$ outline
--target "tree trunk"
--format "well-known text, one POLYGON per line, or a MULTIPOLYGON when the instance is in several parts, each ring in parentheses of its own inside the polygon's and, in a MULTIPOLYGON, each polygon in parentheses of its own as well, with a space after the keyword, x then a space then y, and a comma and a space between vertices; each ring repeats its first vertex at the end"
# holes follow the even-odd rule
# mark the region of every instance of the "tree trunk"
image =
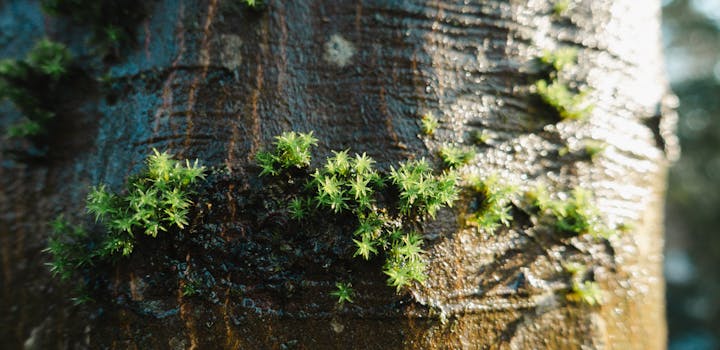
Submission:
MULTIPOLYGON (((0 53, 20 58, 44 34, 71 46, 91 72, 109 71, 108 88, 78 97, 71 114, 48 140, 51 149, 45 161, 16 160, 3 155, 0 170, 0 325, 0 343, 9 348, 130 348, 339 349, 578 348, 657 349, 665 347, 664 286, 662 275, 662 210, 668 152, 673 153, 665 119, 667 87, 662 70, 658 1, 575 0, 564 15, 555 15, 549 1, 270 1, 259 11, 246 9, 233 0, 163 0, 154 5, 151 16, 137 27, 137 46, 104 67, 85 44, 85 30, 62 18, 44 16, 35 1, 0 0, 0 53), (633 229, 604 241, 582 236, 564 240, 539 229, 518 209, 514 226, 495 235, 481 234, 459 220, 468 208, 462 200, 425 227, 429 280, 398 295, 386 285, 378 261, 351 260, 332 251, 333 242, 320 242, 320 254, 283 214, 264 212, 254 154, 270 145, 274 136, 288 130, 313 131, 320 142, 319 157, 341 148, 373 156, 384 170, 404 159, 425 157, 439 163, 437 149, 448 143, 469 143, 471 132, 486 130, 492 137, 464 173, 497 174, 526 190, 542 182, 553 193, 579 186, 591 190, 605 222, 630 224, 633 229), (152 147, 226 169, 198 198, 193 226, 183 232, 138 239, 136 252, 116 265, 95 266, 100 280, 94 303, 73 306, 70 287, 53 279, 45 266, 48 222, 61 213, 75 222, 91 223, 83 208, 88 186, 103 182, 119 190, 127 176, 138 171, 152 147), (535 78, 532 59, 546 50, 568 46, 579 48, 579 62, 572 74, 586 82, 595 108, 587 121, 550 121, 531 103, 529 87, 535 78), (564 295, 569 283, 562 266, 569 260, 587 265, 606 294, 599 308, 568 302, 564 295), (585 139, 601 140, 609 147, 592 162, 558 154, 561 148, 577 150, 585 139), (354 303, 338 307, 329 293, 351 270, 357 293, 354 303), (440 125, 432 137, 421 136, 420 116, 428 111, 439 117, 440 125), (182 285, 189 276, 200 282, 198 297, 183 296, 182 285), (264 225, 286 228, 280 238, 260 239, 264 225), (302 256, 288 263, 285 244, 302 256)), ((18 115, 9 104, 2 105, 2 127, 18 115)))

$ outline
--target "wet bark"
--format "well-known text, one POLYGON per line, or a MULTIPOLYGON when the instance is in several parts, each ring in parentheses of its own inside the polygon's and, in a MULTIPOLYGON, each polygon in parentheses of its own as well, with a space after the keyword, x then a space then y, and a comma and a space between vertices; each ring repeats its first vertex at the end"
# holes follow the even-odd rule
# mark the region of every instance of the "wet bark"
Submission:
MULTIPOLYGON (((79 97, 48 141, 51 150, 44 160, 18 160, 2 155, 0 171, 0 343, 9 348, 243 348, 360 348, 472 349, 477 348, 572 348, 657 349, 665 347, 664 290, 661 267, 663 194, 668 153, 673 153, 662 117, 667 92, 660 51, 659 2, 587 0, 574 3, 565 16, 556 16, 549 1, 270 1, 262 11, 249 11, 228 0, 167 0, 156 3, 151 16, 137 28, 138 46, 120 53, 118 61, 101 63, 84 44, 86 31, 65 20, 43 16, 36 1, 0 0, 0 53, 20 58, 44 34, 70 44, 91 73, 110 72, 107 87, 79 97), (364 265, 332 249, 345 243, 310 244, 313 238, 348 240, 335 232, 303 237, 280 214, 267 212, 252 157, 280 132, 313 130, 321 141, 318 155, 345 148, 374 157, 385 169, 403 159, 424 157, 437 161, 437 148, 446 143, 468 143, 472 132, 487 130, 493 137, 464 172, 496 173, 526 189, 542 181, 554 192, 581 186, 593 191, 605 221, 631 223, 632 230, 603 242, 583 237, 562 240, 536 227, 519 211, 512 227, 493 236, 462 226, 463 201, 424 228, 429 260, 428 282, 398 296, 386 285, 377 260, 364 265), (117 266, 97 266, 96 302, 73 307, 69 287, 53 279, 44 264, 50 258, 42 252, 49 232, 47 223, 61 212, 76 222, 92 223, 83 212, 88 185, 103 182, 118 190, 153 147, 228 170, 215 175, 197 202, 192 228, 154 239, 139 238, 137 252, 117 266), (590 87, 595 108, 587 122, 551 122, 532 106, 528 88, 536 75, 530 61, 544 50, 565 46, 579 48, 579 63, 571 73, 590 87), (588 265, 607 296, 600 308, 566 302, 563 292, 569 285, 561 265, 570 260, 588 265), (560 148, 578 149, 585 138, 608 143, 604 154, 591 162, 560 155, 560 148), (351 270, 357 293, 354 303, 339 308, 328 294, 351 270), (420 116, 428 110, 441 119, 434 137, 420 137, 420 116), (199 282, 199 296, 183 296, 182 285, 189 277, 199 282), (266 238, 266 232, 285 228, 281 238, 266 238), (287 258, 285 243, 300 257, 287 258)), ((3 128, 18 116, 9 104, 3 104, 3 128)))

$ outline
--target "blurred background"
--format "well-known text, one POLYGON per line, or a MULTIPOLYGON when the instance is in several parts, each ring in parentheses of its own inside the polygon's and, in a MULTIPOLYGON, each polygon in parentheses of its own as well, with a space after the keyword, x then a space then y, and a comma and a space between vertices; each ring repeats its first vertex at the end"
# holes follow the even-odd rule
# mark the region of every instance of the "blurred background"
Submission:
POLYGON ((720 349, 720 0, 663 0, 663 29, 667 70, 674 91, 680 99, 678 132, 682 147, 682 157, 671 170, 666 213, 666 252, 665 271, 667 283, 667 311, 669 327, 669 349, 674 350, 687 350, 720 349))

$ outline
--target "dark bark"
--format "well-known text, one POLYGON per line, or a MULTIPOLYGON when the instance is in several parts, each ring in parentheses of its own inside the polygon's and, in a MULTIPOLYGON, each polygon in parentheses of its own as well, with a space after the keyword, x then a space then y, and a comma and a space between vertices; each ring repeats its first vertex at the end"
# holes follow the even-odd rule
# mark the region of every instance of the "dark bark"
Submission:
MULTIPOLYGON (((138 46, 120 53, 118 60, 102 66, 83 43, 86 31, 65 20, 43 16, 36 2, 0 1, 0 53, 20 57, 43 34, 71 44, 91 72, 109 71, 111 84, 104 90, 85 95, 48 141, 51 150, 45 160, 13 160, 3 155, 0 171, 0 325, 0 342, 9 348, 230 348, 578 348, 657 349, 665 347, 664 290, 661 267, 662 212, 668 136, 658 111, 667 92, 662 67, 659 33, 659 4, 629 0, 577 2, 565 16, 553 16, 552 4, 544 1, 341 1, 270 1, 262 11, 248 11, 228 0, 158 2, 138 30, 138 46), (528 189, 541 180, 554 192, 580 186, 593 190, 604 218, 610 223, 631 222, 633 230, 601 243, 585 237, 563 240, 536 227, 518 210, 513 228, 490 237, 458 224, 463 202, 425 227, 430 263, 428 282, 399 296, 386 286, 377 261, 364 264, 332 250, 345 244, 337 222, 325 225, 319 236, 293 236, 295 225, 266 210, 252 156, 272 142, 273 136, 287 130, 312 131, 321 140, 318 155, 345 148, 374 157, 383 169, 406 158, 426 157, 437 161, 436 151, 443 143, 468 142, 471 131, 488 129, 496 135, 465 172, 498 173, 528 189), (88 185, 104 182, 119 190, 127 175, 136 172, 153 147, 230 170, 214 176, 197 201, 193 228, 152 239, 140 237, 135 254, 117 266, 97 266, 96 302, 77 307, 70 304, 68 286, 52 279, 46 267, 47 222, 62 212, 76 222, 91 224, 83 209, 88 185), (541 50, 570 45, 580 49, 580 60, 572 75, 587 81, 596 108, 587 122, 548 122, 530 103, 528 88, 537 75, 530 62, 541 50), (586 263, 606 293, 606 302, 597 308, 568 303, 562 294, 568 283, 561 264, 572 260, 586 263), (610 145, 594 163, 558 155, 558 150, 590 137, 610 145), (355 303, 340 309, 328 295, 337 280, 351 274, 358 293, 355 303), (419 117, 429 110, 442 121, 433 138, 420 137, 419 117), (182 297, 183 273, 202 281, 200 297, 182 297), (283 243, 301 251, 300 257, 289 259, 276 250, 283 243), (314 257, 311 239, 333 240, 314 257), (267 238, 263 232, 282 229, 287 238, 267 238)), ((16 116, 9 105, 3 106, 3 127, 16 116)))

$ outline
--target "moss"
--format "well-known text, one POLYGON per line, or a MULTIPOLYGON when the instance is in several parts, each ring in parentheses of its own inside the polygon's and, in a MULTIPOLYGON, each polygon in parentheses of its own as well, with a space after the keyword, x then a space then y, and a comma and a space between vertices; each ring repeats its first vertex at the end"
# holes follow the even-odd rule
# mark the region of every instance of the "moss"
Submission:
POLYGON ((570 90, 567 85, 556 80, 549 83, 544 80, 539 80, 534 84, 535 91, 545 104, 555 110, 562 120, 578 120, 585 119, 592 111, 594 107, 586 102, 586 92, 575 93, 570 90))
POLYGON ((18 138, 31 137, 48 133, 48 125, 56 115, 57 110, 62 102, 62 90, 66 87, 72 63, 72 57, 68 49, 64 45, 42 38, 27 55, 24 60, 0 60, 0 99, 8 98, 23 115, 23 120, 11 126, 6 132, 6 136, 10 138, 18 138))
MULTIPOLYGON (((275 142, 273 150, 258 152, 267 156, 256 157, 262 170, 260 174, 286 178, 290 176, 288 183, 305 183, 293 195, 287 209, 288 216, 294 220, 307 220, 319 215, 327 221, 328 215, 344 216, 351 215, 358 222, 351 237, 347 237, 355 246, 354 256, 368 261, 378 254, 384 256, 383 272, 388 276, 387 283, 398 291, 414 282, 422 282, 425 278, 425 265, 423 257, 423 238, 413 229, 425 220, 434 217, 440 208, 451 205, 457 197, 457 176, 453 171, 436 174, 425 160, 406 161, 391 167, 389 172, 382 172, 375 169, 375 161, 364 153, 351 156, 347 150, 334 152, 315 169, 300 168, 294 173, 287 171, 297 164, 304 165, 310 162, 309 145, 315 142, 302 143, 308 147, 293 147, 303 153, 303 162, 292 162, 287 168, 279 166, 284 142, 275 142), (268 171, 267 158, 274 159, 271 165, 273 171, 268 171)), ((311 134, 298 134, 291 139, 298 139, 311 134)))
POLYGON ((567 82, 562 79, 561 74, 568 68, 576 64, 578 53, 577 49, 569 47, 563 47, 552 51, 544 51, 542 55, 536 58, 540 65, 539 79, 533 85, 534 94, 538 97, 538 102, 562 120, 579 120, 584 119, 592 112, 593 106, 586 101, 587 91, 580 89, 571 88, 567 82))
POLYGON ((553 5, 553 11, 554 15, 558 16, 562 16, 566 14, 569 9, 571 4, 571 0, 556 0, 553 5))
POLYGON ((45 12, 51 15, 68 17, 74 22, 89 27, 92 34, 92 42, 103 56, 113 55, 118 56, 121 49, 134 43, 136 34, 136 28, 149 14, 154 1, 132 0, 119 1, 107 0, 42 0, 42 7, 45 12))
POLYGON ((425 135, 433 135, 435 131, 439 124, 437 119, 432 113, 428 112, 422 116, 421 122, 422 124, 422 130, 425 135))
POLYGON ((48 240, 48 245, 43 251, 52 255, 52 260, 48 265, 52 274, 63 281, 69 280, 75 273, 79 269, 85 268, 92 264, 95 254, 88 247, 90 244, 87 232, 82 226, 76 226, 71 224, 60 214, 51 224, 52 232, 48 240))
POLYGON ((593 161, 603 153, 607 147, 607 144, 601 141, 595 140, 585 140, 583 143, 583 154, 588 158, 593 161))
POLYGON ((181 282, 181 293, 183 297, 190 297, 198 295, 200 292, 199 287, 200 289, 200 285, 199 283, 195 281, 190 279, 186 279, 181 282))
POLYGON ((262 0, 241 0, 241 2, 245 4, 248 7, 252 9, 257 9, 261 8, 264 4, 264 1, 262 0))
POLYGON ((467 147, 462 147, 445 145, 440 149, 439 154, 446 166, 450 168, 455 168, 469 164, 473 160, 476 155, 476 153, 474 149, 467 147))
POLYGON ((577 235, 583 235, 588 234, 596 238, 608 238, 615 234, 617 230, 611 229, 605 224, 600 216, 599 211, 592 203, 592 197, 591 193, 580 188, 574 189, 569 197, 563 200, 552 200, 546 190, 540 185, 536 188, 526 192, 525 197, 528 204, 536 210, 537 215, 547 218, 557 232, 566 234, 577 235))
POLYGON ((310 150, 312 146, 316 146, 318 140, 312 136, 312 132, 306 133, 287 132, 276 137, 275 146, 275 150, 271 152, 260 151, 256 155, 257 164, 263 169, 260 175, 277 175, 280 171, 289 169, 290 167, 300 168, 306 167, 310 164, 311 156, 310 150))
POLYGON ((108 191, 105 185, 93 187, 87 197, 87 211, 103 224, 104 232, 90 237, 82 227, 71 225, 61 217, 52 223, 53 231, 45 251, 52 255, 50 270, 62 280, 67 280, 79 270, 89 266, 99 259, 107 259, 116 255, 126 256, 132 254, 135 243, 135 234, 143 233, 153 237, 173 227, 181 229, 188 225, 187 217, 191 203, 192 186, 199 180, 204 178, 205 168, 187 161, 183 164, 173 159, 171 155, 156 151, 147 158, 147 169, 129 180, 124 194, 118 194, 108 191))
POLYGON ((603 301, 603 292, 597 282, 586 279, 587 269, 585 266, 575 263, 569 263, 564 265, 565 270, 570 276, 570 287, 566 295, 566 300, 576 303, 584 303, 591 306, 601 305, 603 301))
POLYGON ((568 47, 563 47, 553 51, 549 50, 544 50, 542 54, 539 58, 539 60, 547 69, 551 69, 557 72, 562 71, 564 68, 572 66, 576 64, 578 56, 578 51, 576 48, 568 47))
POLYGON ((193 165, 188 160, 184 166, 178 161, 172 159, 172 155, 156 151, 148 157, 146 171, 131 178, 127 185, 127 194, 121 195, 109 192, 104 185, 93 187, 88 195, 87 202, 87 211, 95 216, 96 221, 101 221, 109 233, 107 243, 101 248, 102 254, 108 255, 120 252, 123 256, 132 253, 134 234, 139 232, 154 237, 172 227, 181 229, 188 225, 187 218, 191 202, 189 198, 192 193, 191 186, 204 177, 205 168, 198 165, 197 159, 193 165))
POLYGON ((489 132, 486 130, 476 130, 471 133, 472 142, 477 145, 486 145, 491 140, 491 136, 489 132))
POLYGON ((353 299, 354 291, 351 283, 338 282, 336 285, 336 290, 330 293, 333 296, 338 298, 337 303, 342 306, 345 302, 353 303, 353 299))
POLYGON ((513 218, 510 213, 511 207, 511 199, 516 190, 513 186, 502 184, 496 176, 490 176, 484 179, 477 176, 473 176, 468 179, 471 192, 475 195, 477 209, 466 218, 466 224, 477 227, 487 233, 494 234, 500 226, 509 226, 513 218))

